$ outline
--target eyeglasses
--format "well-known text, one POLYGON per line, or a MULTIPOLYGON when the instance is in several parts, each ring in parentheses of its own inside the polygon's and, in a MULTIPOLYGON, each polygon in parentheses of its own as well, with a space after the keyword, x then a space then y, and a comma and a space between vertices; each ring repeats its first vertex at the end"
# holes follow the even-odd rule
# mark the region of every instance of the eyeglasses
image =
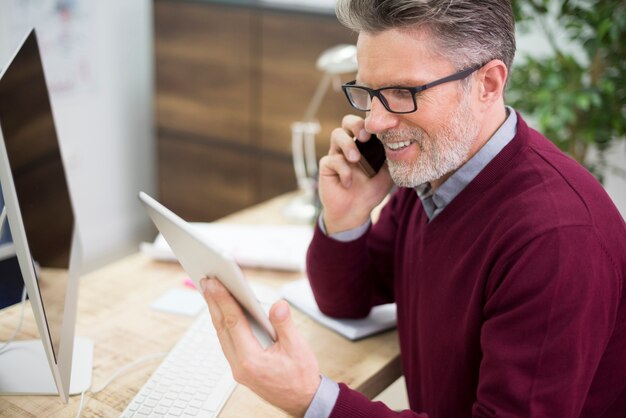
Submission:
POLYGON ((451 75, 423 85, 415 87, 407 87, 395 86, 376 89, 356 85, 356 80, 343 84, 342 88, 352 107, 361 111, 370 111, 372 101, 374 97, 378 98, 383 105, 390 113, 403 114, 411 113, 417 110, 416 94, 428 89, 444 83, 464 79, 483 66, 479 65, 461 71, 451 75))

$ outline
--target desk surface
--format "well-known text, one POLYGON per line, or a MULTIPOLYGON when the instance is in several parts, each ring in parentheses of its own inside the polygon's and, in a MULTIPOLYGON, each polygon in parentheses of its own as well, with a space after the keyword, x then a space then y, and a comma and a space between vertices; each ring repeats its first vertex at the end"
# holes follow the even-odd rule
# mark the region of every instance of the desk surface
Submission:
MULTIPOLYGON (((153 261, 140 254, 134 254, 83 277, 80 288, 76 334, 94 339, 93 387, 97 387, 121 367, 147 355, 170 350, 192 322, 193 318, 151 310, 150 304, 168 289, 183 286, 184 273, 178 264, 153 261)), ((357 342, 352 342, 319 325, 293 308, 296 323, 318 357, 322 373, 337 381, 344 382, 372 398, 401 375, 396 331, 391 331, 357 342)), ((160 359, 132 369, 118 377, 103 391, 95 395, 85 394, 82 416, 117 417, 159 364, 160 359)), ((81 396, 73 396, 65 406, 57 396, 0 396, 0 416, 14 417, 33 416, 74 417, 78 408, 81 396)), ((245 387, 238 385, 219 416, 224 417, 283 417, 288 415, 265 402, 245 387)), ((280 223, 288 223, 281 215, 283 207, 293 195, 286 195, 224 218, 223 222, 257 223, 262 219, 280 223)), ((270 286, 278 286, 301 276, 301 274, 248 269, 244 272, 248 278, 270 286)), ((19 309, 15 306, 2 311, 0 317, 0 341, 7 339, 13 332, 18 321, 19 309)), ((31 309, 27 307, 23 327, 18 339, 39 338, 31 309)))

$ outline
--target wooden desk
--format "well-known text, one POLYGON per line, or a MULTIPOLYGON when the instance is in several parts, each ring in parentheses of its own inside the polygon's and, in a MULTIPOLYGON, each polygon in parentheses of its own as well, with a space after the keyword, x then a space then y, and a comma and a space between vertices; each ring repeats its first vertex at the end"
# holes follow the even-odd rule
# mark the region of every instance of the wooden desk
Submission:
MULTIPOLYGON (((140 254, 134 254, 84 277, 81 283, 76 334, 94 339, 93 387, 97 387, 121 367, 147 355, 170 350, 192 322, 194 318, 154 311, 149 305, 168 289, 181 286, 185 275, 179 265, 173 263, 155 262, 140 254)), ((293 308, 294 317, 300 330, 317 354, 322 373, 337 381, 345 382, 370 397, 375 396, 401 375, 396 330, 357 342, 352 342, 319 325, 293 308)), ((160 359, 132 369, 117 378, 103 391, 95 395, 86 394, 82 417, 117 417, 122 411, 160 363, 160 359)), ((73 396, 66 406, 55 396, 0 396, 0 416, 5 417, 74 417, 78 408, 80 396, 73 396)), ((224 417, 284 417, 288 415, 267 403, 243 386, 238 385, 219 416, 224 417)), ((281 215, 282 209, 292 194, 283 196, 227 217, 224 221, 245 223, 274 222, 286 222, 281 215)), ((245 270, 248 278, 276 287, 302 274, 258 270, 245 270)), ((11 335, 18 321, 19 307, 14 306, 0 312, 0 342, 11 335)), ((24 323, 18 339, 39 338, 30 307, 27 308, 24 323)))

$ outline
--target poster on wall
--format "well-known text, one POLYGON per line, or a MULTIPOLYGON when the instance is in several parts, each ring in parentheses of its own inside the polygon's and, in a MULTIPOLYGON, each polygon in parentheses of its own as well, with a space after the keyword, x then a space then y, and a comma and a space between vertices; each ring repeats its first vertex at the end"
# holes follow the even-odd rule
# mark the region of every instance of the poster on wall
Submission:
POLYGON ((96 44, 94 10, 97 3, 91 0, 0 0, 0 9, 4 17, 2 23, 5 29, 3 36, 7 44, 16 48, 30 28, 36 28, 48 85, 51 93, 58 100, 71 100, 93 94, 97 86, 97 67, 95 50, 96 44))
MULTIPOLYGON (((94 2, 90 0, 0 0, 0 74, 24 38, 32 28, 36 27, 48 87, 54 99, 63 101, 80 99, 85 100, 87 95, 92 96, 96 89, 96 56, 95 51, 94 2)), ((4 222, 0 227, 0 261, 14 255, 14 249, 8 223, 4 222)), ((0 211, 4 205, 0 188, 0 211)))

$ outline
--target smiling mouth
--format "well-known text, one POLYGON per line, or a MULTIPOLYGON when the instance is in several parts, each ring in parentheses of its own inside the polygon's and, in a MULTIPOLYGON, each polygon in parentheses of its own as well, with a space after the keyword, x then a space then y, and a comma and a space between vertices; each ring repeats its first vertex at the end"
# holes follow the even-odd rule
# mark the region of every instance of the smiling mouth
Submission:
POLYGON ((403 149, 409 146, 414 142, 410 140, 404 140, 406 141, 394 142, 390 142, 383 144, 389 149, 395 151, 403 149))

